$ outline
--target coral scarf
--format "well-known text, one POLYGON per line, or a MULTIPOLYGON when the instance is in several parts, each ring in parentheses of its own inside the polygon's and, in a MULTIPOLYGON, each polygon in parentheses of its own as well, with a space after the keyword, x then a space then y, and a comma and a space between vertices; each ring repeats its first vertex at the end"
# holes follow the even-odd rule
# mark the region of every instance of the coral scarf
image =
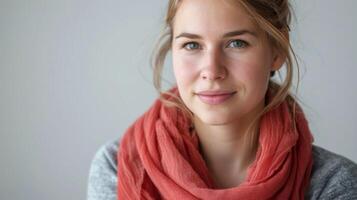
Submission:
POLYGON ((118 199, 122 200, 133 199, 143 199, 152 200, 156 199, 181 200, 192 200, 196 199, 213 200, 250 199, 258 200, 269 199, 304 199, 304 194, 309 184, 312 165, 312 145, 313 139, 301 108, 297 105, 296 120, 296 129, 293 129, 294 125, 289 112, 288 102, 284 101, 279 106, 262 116, 260 123, 259 145, 255 161, 249 166, 246 179, 237 187, 225 189, 214 189, 212 180, 204 160, 199 151, 199 140, 197 135, 190 132, 190 121, 176 108, 164 106, 161 101, 157 100, 152 107, 129 128, 121 140, 118 155, 118 199))

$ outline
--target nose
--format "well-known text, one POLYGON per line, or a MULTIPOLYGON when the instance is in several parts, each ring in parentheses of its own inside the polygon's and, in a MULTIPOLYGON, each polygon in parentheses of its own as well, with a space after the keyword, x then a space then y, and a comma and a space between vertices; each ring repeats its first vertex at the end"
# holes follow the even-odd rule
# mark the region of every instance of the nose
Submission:
POLYGON ((213 49, 205 53, 203 59, 201 73, 201 78, 205 80, 221 80, 227 77, 227 70, 223 63, 224 58, 223 57, 222 52, 218 49, 213 49))

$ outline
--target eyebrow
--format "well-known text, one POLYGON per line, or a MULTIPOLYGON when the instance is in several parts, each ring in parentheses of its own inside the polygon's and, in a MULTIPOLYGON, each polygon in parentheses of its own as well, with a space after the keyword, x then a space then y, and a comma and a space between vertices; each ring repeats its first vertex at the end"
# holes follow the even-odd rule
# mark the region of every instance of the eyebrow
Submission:
MULTIPOLYGON (((235 30, 237 31, 232 31, 224 34, 223 37, 224 38, 231 37, 239 35, 249 34, 255 37, 257 37, 257 34, 255 32, 247 30, 235 30)), ((181 37, 184 37, 192 39, 202 39, 202 36, 196 34, 184 32, 175 37, 175 39, 177 39, 181 37)))

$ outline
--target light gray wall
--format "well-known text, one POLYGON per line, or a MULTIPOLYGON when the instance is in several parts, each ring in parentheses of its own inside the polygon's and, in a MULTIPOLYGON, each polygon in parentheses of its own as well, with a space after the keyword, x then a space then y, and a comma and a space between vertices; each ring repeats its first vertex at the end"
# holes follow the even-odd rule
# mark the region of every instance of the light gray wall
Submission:
MULTIPOLYGON (((148 63, 151 49, 158 34, 167 1, 163 0, 138 1, 110 0, 95 1, 73 0, 50 1, 46 0, 0 0, 0 160, 1 164, 0 177, 0 199, 85 199, 87 179, 90 162, 96 150, 107 141, 119 137, 136 117, 149 107, 156 95, 151 82, 151 71, 148 63)), ((303 76, 300 87, 300 93, 317 144, 357 161, 356 132, 357 107, 356 78, 357 59, 356 52, 357 40, 354 36, 357 32, 355 23, 357 2, 353 0, 298 0, 296 7, 298 22, 292 33, 292 40, 302 63, 303 76)))
POLYGON ((301 61, 302 80, 300 86, 300 95, 302 100, 305 104, 304 108, 308 117, 310 122, 310 126, 315 137, 315 143, 328 149, 343 155, 357 162, 357 125, 356 121, 357 117, 357 53, 356 49, 357 45, 357 24, 355 20, 357 16, 355 9, 357 6, 357 1, 351 0, 344 0, 340 1, 332 0, 299 0, 294 3, 297 17, 297 23, 292 35, 292 39, 297 53, 301 61))

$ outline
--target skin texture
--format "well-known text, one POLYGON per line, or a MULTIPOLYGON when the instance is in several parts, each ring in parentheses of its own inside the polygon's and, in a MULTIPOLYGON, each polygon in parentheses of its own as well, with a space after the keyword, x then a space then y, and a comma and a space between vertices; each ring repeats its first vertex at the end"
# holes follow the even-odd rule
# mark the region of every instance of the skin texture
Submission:
MULTIPOLYGON (((174 73, 181 98, 185 104, 194 115, 194 124, 207 165, 215 181, 217 188, 224 188, 236 186, 245 179, 247 166, 242 164, 247 161, 242 159, 243 150, 242 140, 248 125, 264 106, 264 99, 268 86, 270 71, 279 69, 283 63, 283 58, 274 51, 265 34, 254 22, 243 8, 239 5, 234 5, 224 1, 206 0, 183 0, 176 14, 173 26, 172 57, 174 73), (201 100, 198 93, 211 90, 227 92, 233 94, 226 100, 217 104, 208 104, 201 100), (225 35, 239 30, 240 34, 225 35)), ((258 125, 252 130, 259 131, 258 125)), ((254 156, 248 160, 254 160, 254 156)))

